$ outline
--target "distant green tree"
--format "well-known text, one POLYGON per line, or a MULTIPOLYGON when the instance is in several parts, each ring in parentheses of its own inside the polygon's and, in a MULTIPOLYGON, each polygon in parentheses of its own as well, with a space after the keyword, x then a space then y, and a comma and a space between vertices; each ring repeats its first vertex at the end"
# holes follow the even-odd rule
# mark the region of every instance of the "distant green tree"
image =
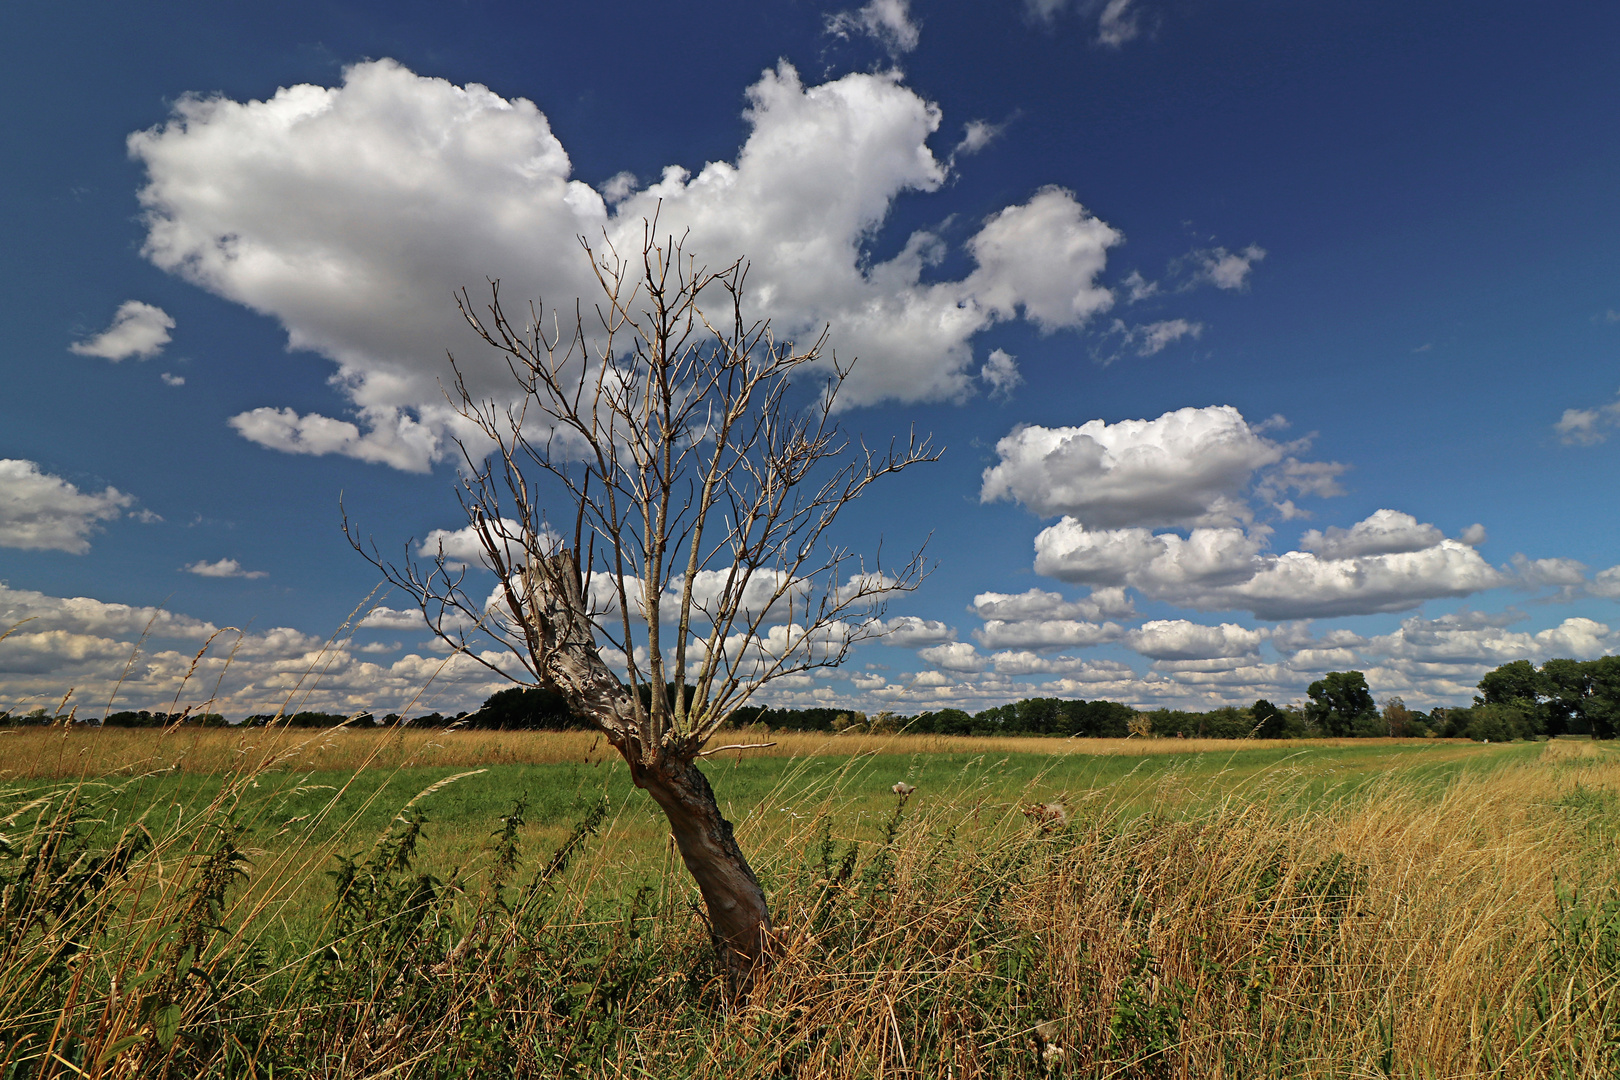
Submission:
POLYGON ((1585 663, 1589 689, 1585 711, 1594 739, 1613 739, 1620 730, 1620 656, 1607 656, 1585 663))
POLYGON ((1462 730, 1462 736, 1478 741, 1504 742, 1533 737, 1536 731, 1536 726, 1532 718, 1521 709, 1511 705, 1481 703, 1468 710, 1455 710, 1467 714, 1468 720, 1462 730))
POLYGON ((1331 737, 1380 735, 1376 705, 1362 671, 1344 672, 1331 672, 1309 686, 1307 692, 1312 702, 1306 706, 1306 718, 1331 737))
POLYGON ((1527 660, 1519 660, 1502 666, 1484 675, 1478 685, 1482 695, 1475 700, 1480 704, 1513 708, 1524 714, 1536 734, 1548 729, 1550 717, 1544 698, 1550 697, 1547 677, 1527 660))
POLYGON ((492 694, 477 711, 467 716, 468 728, 509 730, 530 729, 559 730, 594 729, 595 725, 575 715, 562 694, 554 690, 538 687, 511 687, 492 694))
POLYGON ((1592 729, 1586 715, 1586 704, 1592 688, 1589 668, 1581 662, 1566 657, 1546 660, 1541 669, 1542 688, 1547 700, 1544 704, 1547 716, 1546 728, 1549 734, 1589 734, 1592 729))
POLYGON ((1090 701, 1075 700, 1063 702, 1063 725, 1059 733, 1066 736, 1109 738, 1126 738, 1129 734, 1129 724, 1136 711, 1128 706, 1117 702, 1101 700, 1090 701))
POLYGON ((1284 712, 1268 700, 1263 698, 1258 700, 1249 708, 1249 713, 1254 722, 1254 733, 1256 737, 1267 739, 1283 738, 1286 719, 1284 712))

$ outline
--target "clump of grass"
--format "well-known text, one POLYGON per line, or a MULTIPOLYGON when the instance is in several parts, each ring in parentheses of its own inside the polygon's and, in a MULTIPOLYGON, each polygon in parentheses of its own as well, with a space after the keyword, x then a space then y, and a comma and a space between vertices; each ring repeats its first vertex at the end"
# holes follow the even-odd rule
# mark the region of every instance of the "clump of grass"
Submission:
MULTIPOLYGON (((649 857, 623 807, 584 795, 553 842, 538 843, 523 796, 488 824, 484 853, 444 873, 423 871, 444 778, 408 802, 380 834, 338 824, 320 844, 295 831, 276 840, 275 800, 299 775, 275 769, 330 737, 303 735, 303 742, 253 744, 200 805, 120 818, 139 776, 91 778, 0 793, 0 1077, 137 1076, 1048 1077, 1452 1076, 1603 1077, 1620 1073, 1620 902, 1610 825, 1620 809, 1620 766, 1606 749, 1559 743, 1445 780, 1402 768, 1330 799, 1320 775, 1278 767, 1207 794, 1195 775, 1163 770, 1090 792, 1004 791, 990 759, 946 783, 901 790, 879 813, 853 817, 841 809, 864 771, 908 759, 852 754, 841 768, 794 769, 738 830, 771 894, 779 925, 770 969, 747 1002, 728 1012, 695 893, 668 849, 649 857), (292 898, 316 888, 326 900, 314 922, 290 920, 292 898)), ((411 758, 379 750, 389 734, 367 736, 362 768, 391 768, 411 758)), ((284 739, 274 733, 210 733, 213 738, 284 739)))

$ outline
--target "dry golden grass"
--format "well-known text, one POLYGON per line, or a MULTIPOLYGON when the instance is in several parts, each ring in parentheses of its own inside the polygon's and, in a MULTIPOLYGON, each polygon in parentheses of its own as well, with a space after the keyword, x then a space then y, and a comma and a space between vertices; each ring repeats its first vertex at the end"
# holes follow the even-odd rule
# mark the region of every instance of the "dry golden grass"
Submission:
POLYGON ((1102 807, 1076 837, 1050 832, 1026 861, 1010 856, 1039 826, 1004 822, 1002 875, 985 875, 983 860, 942 865, 934 842, 950 810, 919 811, 899 843, 894 908, 844 967, 873 973, 870 981, 829 978, 827 952, 803 926, 805 905, 795 896, 784 911, 790 943, 739 1041, 788 1023, 798 1032, 834 1026, 849 1037, 811 1058, 797 1075, 834 1078, 880 1075, 995 1075, 984 1034, 968 1022, 970 987, 984 974, 971 945, 988 888, 1006 890, 1006 913, 1034 948, 1047 992, 1003 1038, 1026 1046, 1029 1076, 1044 1052, 1052 1075, 1181 1077, 1613 1077, 1620 996, 1612 914, 1606 941, 1558 937, 1557 885, 1581 882, 1598 895, 1615 884, 1612 834, 1594 846, 1588 817, 1560 806, 1575 793, 1620 793, 1620 759, 1594 745, 1554 743, 1534 762, 1460 777, 1436 799, 1407 785, 1399 774, 1330 809, 1300 811, 1286 780, 1188 817, 1149 815, 1120 830, 1102 807))
MULTIPOLYGON (((1340 798, 1317 799, 1324 774, 1301 762, 1253 770, 1241 784, 1216 786, 1169 771, 1055 796, 1068 820, 1024 813, 988 770, 854 821, 845 813, 861 754, 1027 750, 1139 753, 1233 749, 1233 744, 790 735, 769 752, 800 755, 763 811, 739 815, 739 836, 770 882, 780 933, 775 966, 743 1009, 722 1013, 691 883, 660 845, 648 856, 646 815, 617 805, 600 834, 551 885, 491 907, 488 854, 434 900, 430 919, 393 952, 358 953, 354 935, 337 942, 351 966, 319 967, 329 950, 307 934, 277 945, 280 906, 297 891, 324 887, 332 850, 364 851, 375 837, 256 855, 253 884, 235 888, 197 962, 209 978, 177 983, 169 976, 205 878, 209 845, 251 792, 252 772, 241 772, 188 827, 165 836, 129 870, 147 899, 106 886, 81 954, 62 960, 62 933, 9 937, 0 964, 0 1055, 72 1064, 54 1075, 256 1075, 384 1076, 777 1077, 819 1080, 937 1077, 1321 1078, 1490 1076, 1598 1080, 1620 1075, 1620 913, 1615 838, 1620 828, 1620 753, 1588 741, 1436 751, 1477 754, 1480 764, 1439 783, 1433 773, 1399 766, 1340 798), (155 1010, 170 1000, 185 1038, 160 1041, 155 1010), (851 761, 830 769, 809 759, 834 753, 851 761), (5 1033, 27 1030, 34 1041, 6 1043, 5 1033)), ((494 761, 581 761, 592 736, 482 733, 44 732, 7 746, 3 761, 67 775, 60 761, 223 770, 292 760, 481 767, 494 761)), ((550 844, 527 852, 520 881, 549 858, 550 844)), ((14 807, 3 809, 8 843, 23 844, 14 807)), ((391 932, 385 917, 364 932, 391 932)))

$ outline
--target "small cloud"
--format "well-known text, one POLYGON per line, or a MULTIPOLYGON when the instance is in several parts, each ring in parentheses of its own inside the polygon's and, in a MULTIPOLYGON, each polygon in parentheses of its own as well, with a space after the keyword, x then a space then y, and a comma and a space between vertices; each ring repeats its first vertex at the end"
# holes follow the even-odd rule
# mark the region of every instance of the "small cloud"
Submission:
POLYGON ((182 571, 205 577, 216 578, 234 578, 255 579, 267 577, 268 573, 264 571, 244 571, 237 560, 226 558, 212 563, 201 560, 182 567, 182 571))
POLYGON ((1099 17, 1096 43, 1111 48, 1118 49, 1141 34, 1140 19, 1141 12, 1132 8, 1134 0, 1108 0, 1099 17))
POLYGON ((1265 420, 1251 426, 1254 431, 1258 433, 1286 430, 1292 426, 1291 422, 1281 413, 1275 413, 1265 420))
POLYGON ((980 377, 991 385, 990 397, 1009 399, 1013 390, 1025 381, 1017 367, 1015 358, 1001 349, 996 349, 991 352, 980 372, 980 377))
POLYGON ((1146 280, 1140 272, 1133 270, 1123 283, 1127 291, 1127 296, 1130 303, 1136 303, 1156 295, 1160 290, 1159 283, 1146 280))
POLYGON ((69 350, 80 355, 99 357, 117 362, 132 356, 147 359, 156 356, 171 339, 170 332, 176 325, 175 320, 160 308, 132 299, 122 304, 118 309, 111 324, 100 333, 84 341, 72 343, 69 350))
POLYGON ((1231 252, 1222 247, 1192 252, 1192 256, 1200 265, 1193 277, 1191 285, 1209 283, 1220 289, 1239 291, 1247 289, 1249 276, 1254 264, 1263 260, 1268 252, 1256 245, 1252 244, 1238 252, 1231 252))
POLYGON ((1031 22, 1048 26, 1055 24, 1059 14, 1072 6, 1086 19, 1095 13, 1097 20, 1097 34, 1093 44, 1117 50, 1143 34, 1143 12, 1134 0, 1080 0, 1072 5, 1069 0, 1024 0, 1025 14, 1031 22))
POLYGON ((1122 335, 1122 347, 1129 349, 1134 349, 1137 355, 1144 357, 1155 355, 1173 343, 1185 337, 1199 338, 1204 328, 1203 324, 1179 318, 1130 327, 1122 320, 1116 319, 1108 332, 1122 335))
POLYGON ((1139 356, 1151 356, 1183 337, 1199 338, 1204 327, 1201 323, 1191 322, 1185 319, 1178 318, 1153 323, 1135 328, 1133 334, 1139 334, 1141 343, 1137 350, 1139 356))
POLYGON ((1002 134, 1007 126, 1006 122, 995 124, 981 120, 974 120, 964 124, 964 136, 952 151, 951 156, 952 162, 958 156, 972 155, 982 150, 1002 134))
POLYGON ((1412 349, 1412 353, 1417 354, 1427 353, 1432 350, 1433 346, 1432 343, 1425 343, 1412 349))
POLYGON ((363 628, 373 629, 416 630, 424 626, 424 615, 418 610, 397 610, 382 606, 378 606, 367 613, 358 625, 363 628))
POLYGON ((1610 308, 1598 316, 1594 317, 1594 321, 1611 324, 1620 323, 1620 311, 1610 308))
POLYGON ((826 17, 825 31, 829 34, 846 40, 855 34, 863 34, 875 38, 893 57, 916 50, 920 38, 919 27, 910 17, 909 0, 872 0, 854 12, 844 11, 826 17))
POLYGON ((397 651, 403 647, 401 642, 396 641, 391 643, 379 642, 373 642, 360 647, 359 652, 369 654, 379 654, 397 651))
POLYGON ((1560 419, 1552 427, 1565 445, 1594 445, 1607 440, 1609 433, 1606 429, 1620 425, 1620 395, 1615 401, 1592 409, 1566 409, 1560 419))
POLYGON ((1470 547, 1476 547, 1487 540, 1487 532, 1483 524, 1476 523, 1463 530, 1457 538, 1459 542, 1470 547))
POLYGON ((134 519, 144 524, 153 524, 160 523, 164 521, 163 517, 155 512, 148 509, 140 509, 142 510, 133 511, 130 516, 134 519))
POLYGON ((160 377, 163 383, 169 386, 174 387, 183 386, 186 381, 185 377, 163 372, 160 377))
POLYGON ((1067 5, 1067 0, 1025 0, 1025 11, 1031 20, 1049 25, 1055 22, 1056 17, 1067 5))

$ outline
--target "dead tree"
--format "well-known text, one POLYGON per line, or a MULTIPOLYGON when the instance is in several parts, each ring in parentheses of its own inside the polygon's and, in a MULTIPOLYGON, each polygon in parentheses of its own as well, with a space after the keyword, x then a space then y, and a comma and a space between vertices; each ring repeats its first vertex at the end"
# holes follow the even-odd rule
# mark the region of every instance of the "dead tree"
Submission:
POLYGON ((668 818, 675 842, 705 901, 713 935, 734 992, 746 992, 767 950, 772 928, 766 898, 697 762, 723 723, 775 678, 839 664, 855 643, 878 632, 884 597, 915 588, 924 569, 917 553, 891 573, 838 545, 830 530, 841 511, 878 479, 938 455, 914 435, 877 450, 843 436, 831 416, 848 368, 821 362, 826 333, 807 350, 775 339, 768 321, 745 318, 743 262, 709 273, 674 240, 659 244, 649 222, 637 262, 583 245, 602 290, 595 305, 578 304, 566 321, 529 304, 519 325, 504 312, 497 281, 481 307, 463 289, 457 301, 470 328, 509 366, 517 392, 498 400, 474 395, 457 360, 451 403, 476 434, 463 439, 460 499, 497 583, 491 596, 469 593, 465 570, 440 550, 430 564, 388 564, 372 548, 367 556, 416 599, 433 630, 451 648, 513 681, 555 689, 599 727, 668 818))

